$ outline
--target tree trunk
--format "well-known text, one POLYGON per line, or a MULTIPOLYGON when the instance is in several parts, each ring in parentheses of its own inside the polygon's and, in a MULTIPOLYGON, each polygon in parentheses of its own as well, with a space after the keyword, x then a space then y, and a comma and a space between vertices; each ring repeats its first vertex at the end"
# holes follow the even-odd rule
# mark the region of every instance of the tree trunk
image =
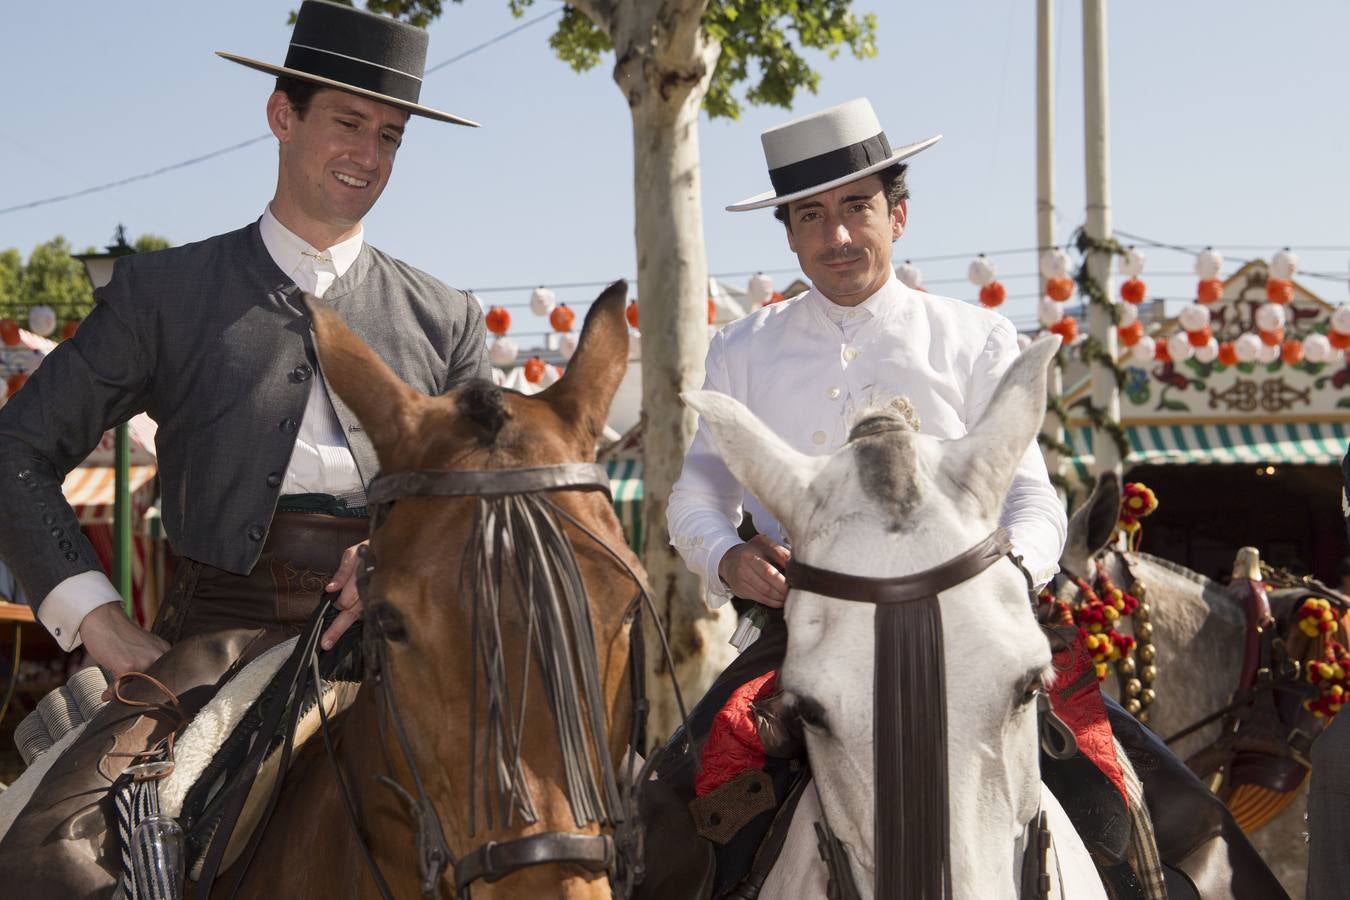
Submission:
MULTIPOLYGON (((708 339, 706 306, 708 281, 702 222, 697 124, 699 112, 720 48, 702 33, 702 4, 680 9, 664 4, 645 22, 615 22, 616 81, 628 101, 633 119, 635 195, 635 235, 638 254, 638 294, 642 341, 643 563, 649 576, 656 608, 668 635, 677 679, 687 704, 694 703, 734 654, 727 641, 735 621, 731 609, 708 610, 699 583, 669 544, 665 518, 668 497, 696 428, 696 417, 679 399, 680 392, 701 387, 708 339)), ((648 688, 652 703, 649 738, 666 738, 680 722, 665 663, 653 634, 648 634, 648 688)), ((646 18, 644 4, 624 4, 628 14, 646 18)))

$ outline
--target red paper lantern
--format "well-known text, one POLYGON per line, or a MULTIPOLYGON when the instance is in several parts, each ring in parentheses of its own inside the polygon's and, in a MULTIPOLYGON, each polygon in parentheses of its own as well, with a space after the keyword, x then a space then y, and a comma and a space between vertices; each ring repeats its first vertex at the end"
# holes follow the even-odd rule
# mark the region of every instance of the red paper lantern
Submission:
POLYGON ((1339 350, 1350 350, 1350 334, 1339 332, 1334 329, 1328 329, 1327 336, 1333 348, 1339 350))
POLYGON ((1118 326, 1118 336, 1121 344, 1127 347, 1131 347, 1137 344, 1144 334, 1144 326, 1142 321, 1138 320, 1127 326, 1118 326))
POLYGON ((12 397, 19 389, 23 387, 29 377, 28 373, 22 372, 11 375, 7 380, 8 395, 12 397))
POLYGON ((637 301, 630 301, 626 310, 626 318, 629 326, 635 329, 639 328, 639 313, 637 301))
POLYGON ((1188 342, 1194 347, 1201 347, 1208 344, 1212 336, 1211 327, 1207 326, 1199 330, 1187 332, 1188 342))
POLYGON ((1201 280, 1198 285, 1197 292, 1197 296, 1198 302, 1207 304, 1217 301, 1222 295, 1223 287, 1223 283, 1219 278, 1201 280))
POLYGON ((1266 284, 1266 294, 1269 301, 1276 304, 1289 304, 1294 298, 1294 287, 1291 281, 1275 279, 1269 279, 1266 284))
POLYGON ((1228 341, 1219 343, 1218 356, 1218 360, 1224 365, 1229 366, 1236 365, 1239 361, 1234 344, 1228 341))
POLYGON ((1050 332, 1061 336, 1063 345, 1069 345, 1077 337, 1078 331, 1078 321, 1071 316, 1066 316, 1048 328, 1050 332))
POLYGON ((550 312, 549 319, 550 323, 555 331, 562 333, 571 332, 575 319, 575 313, 565 304, 559 304, 550 312))
POLYGON ((489 331, 495 335, 501 336, 506 334, 510 327, 511 317, 508 311, 501 307, 494 306, 488 310, 485 316, 485 324, 489 331))
POLYGON ((1282 328, 1273 331, 1259 330, 1259 335, 1262 342, 1268 346, 1276 346, 1281 344, 1284 340, 1284 331, 1282 328))
POLYGON ((1074 283, 1072 279, 1065 276, 1048 279, 1046 283, 1046 294, 1053 300, 1060 302, 1066 301, 1073 295, 1074 283))
POLYGON ((1121 284, 1120 291, 1121 297, 1127 302, 1134 304, 1139 304, 1146 298, 1146 284, 1140 278, 1132 277, 1121 284))
POLYGON ((716 306, 712 297, 708 297, 707 300, 707 321, 709 325, 714 324, 716 319, 716 306))
POLYGON ((1007 292, 1005 286, 1000 281, 991 281, 980 289, 979 302, 987 308, 994 308, 1000 306, 1006 299, 1007 292))
POLYGON ((523 364, 523 371, 525 379, 532 384, 537 384, 541 382, 545 368, 545 364, 541 358, 537 356, 533 356, 523 364))
POLYGON ((1304 359, 1304 351, 1302 342, 1297 339, 1291 339, 1283 342, 1281 346, 1281 358, 1288 365, 1293 366, 1298 364, 1304 359))
POLYGON ((20 344, 19 327, 17 321, 11 318, 0 319, 0 341, 9 346, 16 346, 20 344))
POLYGON ((1159 362, 1166 363, 1172 362, 1172 358, 1166 340, 1157 340, 1155 347, 1155 360, 1159 362))
POLYGON ((774 292, 766 303, 766 305, 782 302, 785 298, 781 292, 774 292))
POLYGON ((62 338, 67 339, 72 338, 75 334, 81 322, 76 319, 72 319, 65 322, 62 329, 62 338))

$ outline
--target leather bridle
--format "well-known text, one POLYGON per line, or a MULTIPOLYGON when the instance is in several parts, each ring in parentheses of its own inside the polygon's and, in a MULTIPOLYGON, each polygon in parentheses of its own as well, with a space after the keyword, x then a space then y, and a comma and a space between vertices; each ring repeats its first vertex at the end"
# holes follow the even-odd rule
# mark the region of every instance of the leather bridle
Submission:
MULTIPOLYGON (((890 578, 874 578, 831 571, 806 564, 793 557, 784 573, 791 589, 876 606, 874 697, 874 797, 887 800, 876 804, 874 819, 875 896, 884 900, 903 897, 950 900, 952 888, 949 848, 948 779, 943 644, 939 594, 977 576, 1001 559, 1010 559, 1026 575, 1021 559, 1013 554, 1007 534, 1001 527, 970 549, 937 566, 912 575, 890 578)), ((1025 837, 1022 879, 1024 898, 1049 896, 1049 833, 1044 811, 1034 816, 1025 837)), ((818 835, 831 876, 831 897, 860 897, 842 845, 825 823, 818 823, 818 835)))
MULTIPOLYGON (((549 499, 535 506, 553 520, 560 536, 563 521, 582 534, 616 562, 634 583, 636 594, 625 615, 630 625, 630 682, 634 707, 633 727, 623 765, 624 786, 606 751, 608 741, 600 710, 592 708, 589 724, 598 728, 594 765, 601 769, 602 799, 590 821, 611 826, 615 835, 552 831, 503 842, 487 842, 456 860, 445 839, 443 826, 428 794, 398 704, 387 656, 390 643, 406 638, 398 625, 379 614, 379 597, 366 601, 375 611, 366 615, 367 677, 375 683, 383 710, 378 721, 392 723, 399 751, 414 783, 411 792, 389 775, 376 776, 377 782, 395 791, 404 801, 415 824, 421 891, 426 897, 440 896, 441 879, 447 869, 452 869, 457 898, 469 898, 471 885, 480 880, 492 882, 527 867, 548 864, 571 865, 608 876, 616 897, 627 897, 642 877, 642 829, 638 814, 638 789, 654 758, 637 773, 635 748, 645 729, 646 709, 641 612, 652 606, 644 580, 607 541, 549 499)), ((376 476, 368 489, 372 536, 386 518, 394 502, 405 497, 526 498, 541 498, 555 491, 599 491, 610 497, 610 483, 603 465, 569 463, 527 468, 463 471, 412 471, 376 476)), ((344 800, 364 856, 383 898, 393 900, 388 885, 361 835, 357 813, 339 773, 344 800)), ((359 572, 361 594, 366 595, 371 573, 375 570, 374 554, 368 552, 359 572)), ((575 654, 592 678, 598 664, 593 646, 575 654)), ((653 611, 653 618, 665 655, 670 658, 665 635, 653 611)), ((469 793, 475 792, 473 765, 470 761, 469 793)), ((517 744, 513 775, 519 777, 519 748, 517 744)), ((684 703, 675 684, 676 701, 683 717, 684 703)), ((469 817, 471 831, 474 818, 471 798, 469 817)))

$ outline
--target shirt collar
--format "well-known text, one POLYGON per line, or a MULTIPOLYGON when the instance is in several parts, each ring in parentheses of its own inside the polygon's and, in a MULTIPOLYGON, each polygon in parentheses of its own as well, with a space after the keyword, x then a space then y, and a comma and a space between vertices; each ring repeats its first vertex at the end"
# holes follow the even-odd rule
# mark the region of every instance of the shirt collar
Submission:
POLYGON ((281 271, 290 274, 294 272, 302 256, 306 254, 330 258, 337 277, 341 278, 359 256, 364 240, 363 228, 350 238, 325 249, 316 249, 281 223, 273 214, 269 203, 260 220, 261 237, 268 252, 281 271))
POLYGON ((900 301, 903 291, 903 287, 895 275, 894 270, 890 270, 888 277, 881 287, 861 303, 853 307, 844 307, 834 303, 813 287, 813 292, 826 316, 832 321, 837 323, 842 321, 848 310, 852 309, 862 314, 867 319, 881 317, 890 308, 900 301))

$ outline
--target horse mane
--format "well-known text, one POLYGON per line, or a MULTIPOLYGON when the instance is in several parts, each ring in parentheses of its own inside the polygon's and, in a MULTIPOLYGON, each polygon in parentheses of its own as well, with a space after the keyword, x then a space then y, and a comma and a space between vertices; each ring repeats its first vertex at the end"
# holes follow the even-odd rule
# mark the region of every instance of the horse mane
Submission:
POLYGON ((1205 589, 1223 590, 1223 586, 1209 577, 1169 560, 1148 553, 1135 551, 1131 555, 1164 569, 1169 572, 1199 585, 1205 589))

